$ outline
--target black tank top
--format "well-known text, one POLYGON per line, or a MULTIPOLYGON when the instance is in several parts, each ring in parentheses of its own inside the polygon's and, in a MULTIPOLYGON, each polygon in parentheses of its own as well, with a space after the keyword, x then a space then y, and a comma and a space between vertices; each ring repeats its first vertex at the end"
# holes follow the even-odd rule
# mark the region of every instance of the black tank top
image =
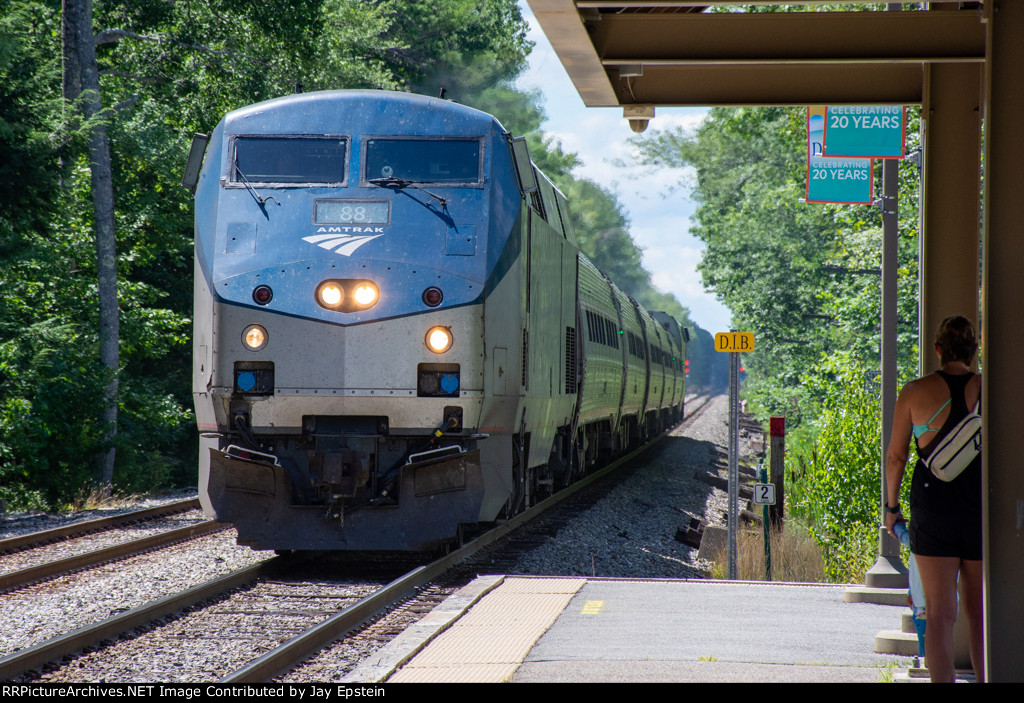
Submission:
MULTIPOLYGON (((911 511, 958 510, 976 511, 981 513, 981 454, 953 481, 945 482, 935 477, 920 459, 916 462, 911 488, 911 511)), ((966 386, 974 374, 955 375, 937 371, 949 387, 951 400, 949 417, 926 448, 918 449, 919 458, 926 458, 935 448, 969 412, 965 397, 966 386)))

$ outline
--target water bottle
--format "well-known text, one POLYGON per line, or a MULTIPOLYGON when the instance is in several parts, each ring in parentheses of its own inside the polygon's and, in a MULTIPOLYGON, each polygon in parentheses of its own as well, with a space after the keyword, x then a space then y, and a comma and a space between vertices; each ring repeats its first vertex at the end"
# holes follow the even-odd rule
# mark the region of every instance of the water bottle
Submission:
POLYGON ((910 539, 908 527, 905 521, 902 520, 895 523, 893 530, 900 542, 905 546, 910 547, 910 539))

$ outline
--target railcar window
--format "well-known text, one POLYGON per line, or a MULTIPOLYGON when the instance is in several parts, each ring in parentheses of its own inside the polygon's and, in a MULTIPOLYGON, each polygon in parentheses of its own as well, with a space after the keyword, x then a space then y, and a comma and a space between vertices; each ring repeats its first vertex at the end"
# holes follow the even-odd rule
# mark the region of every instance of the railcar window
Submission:
POLYGON ((482 142, 478 139, 417 139, 376 138, 365 141, 365 166, 363 178, 367 180, 378 178, 394 178, 424 183, 467 184, 481 184, 481 154, 482 142))
POLYGON ((342 184, 346 179, 346 160, 349 141, 345 138, 333 137, 237 137, 234 142, 235 154, 230 179, 235 182, 297 184, 323 183, 342 184))
POLYGON ((606 320, 608 328, 608 336, 609 340, 608 344, 614 348, 619 350, 618 330, 617 326, 612 320, 606 320))

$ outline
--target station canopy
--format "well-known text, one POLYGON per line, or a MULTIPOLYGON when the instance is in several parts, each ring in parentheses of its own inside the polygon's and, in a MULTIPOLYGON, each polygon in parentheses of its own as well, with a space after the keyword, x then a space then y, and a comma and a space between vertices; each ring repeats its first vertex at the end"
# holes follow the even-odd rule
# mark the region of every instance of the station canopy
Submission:
POLYGON ((932 1, 928 10, 878 11, 885 3, 849 2, 759 2, 664 0, 529 0, 530 6, 587 106, 704 106, 850 104, 920 104, 923 98, 927 63, 985 63, 986 40, 981 3, 932 1), (803 12, 743 12, 749 5, 795 7, 803 12))

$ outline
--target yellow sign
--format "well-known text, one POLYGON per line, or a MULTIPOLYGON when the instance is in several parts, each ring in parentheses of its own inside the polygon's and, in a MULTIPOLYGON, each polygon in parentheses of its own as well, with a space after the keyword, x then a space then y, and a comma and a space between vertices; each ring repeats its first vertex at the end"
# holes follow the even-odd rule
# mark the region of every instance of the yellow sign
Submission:
POLYGON ((749 352, 754 350, 754 334, 742 332, 730 332, 728 333, 717 333, 715 336, 715 350, 721 352, 749 352))

